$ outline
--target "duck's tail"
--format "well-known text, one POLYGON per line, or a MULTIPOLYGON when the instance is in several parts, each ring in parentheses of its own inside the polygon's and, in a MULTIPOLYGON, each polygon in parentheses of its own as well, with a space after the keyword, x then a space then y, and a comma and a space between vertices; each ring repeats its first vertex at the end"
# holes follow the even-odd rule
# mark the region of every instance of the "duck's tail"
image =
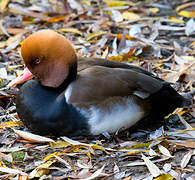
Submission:
POLYGON ((195 90, 194 92, 184 93, 180 93, 180 94, 182 97, 181 107, 188 107, 194 104, 193 101, 193 97, 195 94, 195 90))

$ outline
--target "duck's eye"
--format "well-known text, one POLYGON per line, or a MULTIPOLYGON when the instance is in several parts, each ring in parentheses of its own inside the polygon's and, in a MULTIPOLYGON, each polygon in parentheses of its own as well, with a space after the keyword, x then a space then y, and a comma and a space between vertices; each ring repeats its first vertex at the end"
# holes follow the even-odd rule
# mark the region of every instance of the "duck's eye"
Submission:
POLYGON ((35 58, 34 63, 36 65, 40 64, 40 62, 41 62, 39 58, 35 58))

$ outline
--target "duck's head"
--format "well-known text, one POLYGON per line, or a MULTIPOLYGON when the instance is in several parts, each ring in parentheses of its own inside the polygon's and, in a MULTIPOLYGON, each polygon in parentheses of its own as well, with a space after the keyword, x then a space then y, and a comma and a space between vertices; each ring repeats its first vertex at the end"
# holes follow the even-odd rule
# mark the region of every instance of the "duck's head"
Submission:
POLYGON ((74 49, 70 43, 65 37, 54 31, 50 30, 41 30, 31 35, 26 39, 24 41, 21 47, 21 54, 26 66, 24 73, 13 81, 8 85, 10 87, 17 84, 21 83, 35 76, 39 80, 42 85, 50 87, 57 87, 61 85, 68 77, 71 73, 75 73, 71 75, 76 77, 76 70, 77 58, 74 49), (71 69, 74 68, 74 70, 71 69))

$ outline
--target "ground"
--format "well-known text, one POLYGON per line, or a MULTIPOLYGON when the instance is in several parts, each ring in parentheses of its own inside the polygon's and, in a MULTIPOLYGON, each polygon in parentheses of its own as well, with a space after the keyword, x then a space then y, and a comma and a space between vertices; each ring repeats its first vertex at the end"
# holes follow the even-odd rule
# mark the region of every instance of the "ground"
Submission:
POLYGON ((176 90, 194 101, 195 59, 195 10, 195 2, 187 0, 148 0, 140 1, 94 0, 33 0, 29 1, 21 0, 0 0, 0 87, 0 172, 0 179, 49 179, 121 179, 125 180, 152 179, 160 180, 183 179, 191 180, 195 178, 195 110, 194 106, 178 109, 171 114, 161 123, 157 120, 153 126, 128 130, 107 136, 85 137, 75 137, 71 139, 64 137, 41 137, 29 134, 29 130, 25 128, 16 113, 15 96, 19 87, 7 88, 7 83, 23 71, 23 63, 20 53, 21 42, 30 34, 40 29, 52 29, 62 34, 70 40, 75 48, 78 56, 91 57, 101 57, 110 60, 133 64, 144 68, 165 80, 171 82, 176 90))

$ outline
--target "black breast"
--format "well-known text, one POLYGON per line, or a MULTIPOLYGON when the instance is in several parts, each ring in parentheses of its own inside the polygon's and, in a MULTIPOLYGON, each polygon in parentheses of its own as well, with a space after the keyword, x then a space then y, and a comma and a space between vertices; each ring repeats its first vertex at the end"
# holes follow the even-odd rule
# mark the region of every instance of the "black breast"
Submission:
POLYGON ((64 89, 60 88, 50 88, 42 86, 40 83, 34 80, 30 80, 21 87, 16 99, 16 109, 19 116, 25 125, 34 132, 43 135, 53 135, 58 136, 62 135, 71 136, 75 136, 83 134, 88 134, 89 130, 87 120, 76 108, 71 105, 66 103, 64 96, 64 89))

